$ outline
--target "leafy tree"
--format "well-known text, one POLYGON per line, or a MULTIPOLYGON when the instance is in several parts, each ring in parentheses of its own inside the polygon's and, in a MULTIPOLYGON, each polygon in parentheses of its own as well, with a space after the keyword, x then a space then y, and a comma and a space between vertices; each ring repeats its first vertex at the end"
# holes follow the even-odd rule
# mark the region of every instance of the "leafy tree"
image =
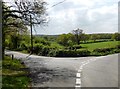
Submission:
POLYGON ((98 39, 98 35, 96 34, 92 34, 91 37, 92 40, 94 40, 94 42, 98 39))
POLYGON ((86 42, 88 39, 89 41, 89 35, 82 33, 80 36, 80 40, 86 42))
POLYGON ((69 38, 68 38, 67 34, 63 34, 59 36, 57 40, 59 44, 61 44, 65 46, 68 46, 68 42, 69 38))
MULTIPOLYGON (((19 28, 14 30, 20 30, 20 29, 22 30, 21 26, 22 27, 27 27, 24 25, 33 25, 40 24, 40 25, 47 22, 46 18, 47 14, 45 12, 46 9, 45 8, 46 2, 45 2, 41 0, 33 0, 32 2, 29 0, 26 1, 22 0, 16 0, 15 3, 15 9, 12 9, 10 8, 14 6, 9 6, 5 5, 5 2, 2 2, 2 16, 3 14, 2 21, 2 25, 3 23, 2 29, 3 35, 2 39, 3 37, 3 43, 2 41, 3 45, 5 40, 4 36, 5 38, 5 33, 8 32, 10 33, 14 31, 11 30, 11 28, 13 29, 14 27, 19 28)), ((3 46, 3 55, 4 53, 4 44, 3 46)))
POLYGON ((114 33, 112 37, 112 39, 115 39, 116 41, 120 41, 120 33, 114 33))
POLYGON ((74 34, 76 41, 76 42, 79 46, 80 42, 80 36, 82 33, 84 31, 78 28, 77 30, 73 30, 72 33, 74 34))

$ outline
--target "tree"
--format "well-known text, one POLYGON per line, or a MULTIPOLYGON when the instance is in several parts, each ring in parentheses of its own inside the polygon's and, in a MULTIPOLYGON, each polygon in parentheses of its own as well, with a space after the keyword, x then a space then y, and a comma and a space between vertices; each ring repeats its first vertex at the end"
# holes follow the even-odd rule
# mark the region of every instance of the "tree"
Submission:
POLYGON ((31 0, 33 1, 29 0, 25 1, 26 0, 15 0, 15 4, 17 9, 13 10, 13 12, 19 13, 20 17, 23 19, 24 23, 24 24, 29 25, 32 23, 32 25, 35 25, 40 24, 40 25, 47 22, 47 17, 46 19, 47 15, 45 6, 47 3, 42 0, 31 0), (31 19, 30 17, 31 15, 31 19))
POLYGON ((84 31, 78 28, 77 30, 73 30, 72 32, 74 35, 76 39, 76 42, 79 46, 80 42, 80 36, 82 33, 84 31))
POLYGON ((114 33, 112 37, 112 39, 115 39, 116 41, 120 41, 120 33, 114 33))
POLYGON ((98 39, 98 35, 96 34, 92 34, 91 37, 92 40, 94 40, 94 42, 98 39))
POLYGON ((58 43, 64 45, 64 46, 68 46, 68 42, 69 38, 68 38, 67 34, 61 34, 63 35, 59 35, 57 39, 58 43))
POLYGON ((89 41, 89 35, 82 33, 80 36, 80 40, 86 42, 88 39, 89 41))
MULTIPOLYGON (((40 25, 45 23, 47 22, 46 18, 47 14, 45 13, 46 7, 45 9, 46 2, 45 2, 42 0, 32 0, 34 1, 28 0, 27 1, 21 0, 15 0, 15 5, 14 9, 10 9, 14 6, 9 6, 5 5, 5 2, 2 2, 2 16, 3 14, 2 21, 2 26, 3 24, 2 28, 3 36, 2 34, 3 42, 2 41, 3 45, 5 40, 4 36, 5 38, 5 33, 8 32, 12 32, 10 28, 13 27, 21 28, 22 27, 27 25, 30 26, 40 24, 40 25)), ((4 56, 4 44, 3 46, 3 50, 2 52, 4 56)), ((21 29, 16 29, 19 30, 21 29)))
POLYGON ((34 1, 28 0, 27 1, 21 0, 16 0, 15 3, 18 9, 17 10, 18 14, 19 13, 23 20, 25 24, 30 26, 31 30, 31 52, 32 54, 33 46, 33 41, 32 30, 32 26, 34 26, 38 24, 41 25, 42 23, 42 25, 47 22, 47 18, 46 20, 47 14, 45 13, 46 7, 45 9, 46 2, 45 2, 42 0, 32 0, 34 1))

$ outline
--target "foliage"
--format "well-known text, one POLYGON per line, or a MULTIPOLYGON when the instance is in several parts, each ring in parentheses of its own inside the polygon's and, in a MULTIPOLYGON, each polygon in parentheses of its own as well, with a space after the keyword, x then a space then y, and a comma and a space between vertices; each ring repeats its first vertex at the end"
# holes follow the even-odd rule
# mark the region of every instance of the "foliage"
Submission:
POLYGON ((80 40, 80 36, 82 33, 84 31, 78 28, 79 29, 71 31, 73 32, 77 45, 78 44, 79 45, 81 38, 80 40))
POLYGON ((120 53, 120 49, 116 49, 119 47, 117 45, 116 47, 110 48, 100 48, 94 49, 92 53, 90 54, 96 56, 108 55, 109 54, 120 53))
POLYGON ((34 38, 34 43, 36 44, 40 43, 39 44, 47 45, 50 46, 50 42, 43 38, 37 37, 34 38))
POLYGON ((82 33, 80 36, 80 41, 84 41, 86 43, 87 40, 89 40, 89 35, 82 33))
POLYGON ((27 87, 28 87, 30 82, 30 78, 26 76, 28 75, 28 71, 22 70, 22 69, 27 68, 25 66, 21 64, 21 62, 15 59, 12 60, 10 57, 6 56, 5 57, 5 58, 2 62, 2 82, 3 80, 2 85, 2 89, 8 89, 6 88, 13 89, 17 89, 15 88, 20 89, 27 89, 27 87))
POLYGON ((90 55, 90 51, 86 50, 76 50, 78 51, 72 50, 58 50, 56 53, 56 57, 79 57, 86 56, 90 55))
POLYGON ((59 36, 57 40, 59 44, 63 45, 64 46, 68 46, 68 42, 69 38, 66 34, 63 34, 59 36))
POLYGON ((30 25, 32 22, 32 25, 39 24, 41 25, 47 22, 46 16, 47 18, 46 8, 45 8, 47 4, 47 3, 42 0, 31 0, 33 1, 29 0, 26 1, 22 0, 15 0, 15 5, 17 9, 15 10, 14 11, 14 12, 19 13, 21 18, 24 22, 26 25, 30 25), (30 20, 31 19, 33 20, 30 20))
POLYGON ((120 41, 120 33, 114 33, 112 37, 112 39, 115 39, 116 41, 120 41))
POLYGON ((99 40, 99 36, 96 34, 92 34, 91 37, 92 40, 94 40, 94 43, 98 38, 99 40))

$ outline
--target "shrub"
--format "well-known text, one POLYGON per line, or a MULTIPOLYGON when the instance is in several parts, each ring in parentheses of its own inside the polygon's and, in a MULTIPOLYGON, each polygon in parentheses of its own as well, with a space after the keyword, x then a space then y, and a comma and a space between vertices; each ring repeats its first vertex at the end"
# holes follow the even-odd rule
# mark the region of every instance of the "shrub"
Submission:
POLYGON ((106 53, 104 52, 109 52, 115 48, 96 48, 98 49, 94 49, 93 52, 101 52, 106 53))
POLYGON ((59 57, 79 57, 86 56, 90 55, 90 51, 86 50, 76 50, 78 51, 72 50, 59 50, 56 52, 56 56, 59 57))
MULTIPOLYGON (((43 45, 41 44, 34 44, 33 49, 33 53, 37 54, 41 52, 39 51, 42 51, 43 45)), ((27 51, 30 52, 32 50, 31 47, 32 46, 29 46, 27 51)))
POLYGON ((48 46, 44 46, 42 49, 42 56, 47 56, 50 50, 50 47, 48 46))
POLYGON ((120 45, 117 45, 116 48, 119 49, 120 49, 120 45))
POLYGON ((20 44, 21 51, 22 50, 27 50, 28 48, 27 44, 24 42, 20 44))
POLYGON ((79 49, 83 47, 79 45, 75 45, 74 44, 73 49, 79 49))
POLYGON ((48 54, 47 56, 53 57, 57 55, 56 54, 57 50, 53 49, 51 49, 48 54))
POLYGON ((91 55, 98 56, 108 55, 109 54, 120 53, 120 49, 119 48, 120 46, 117 46, 113 48, 100 48, 93 50, 93 53, 92 51, 91 55))

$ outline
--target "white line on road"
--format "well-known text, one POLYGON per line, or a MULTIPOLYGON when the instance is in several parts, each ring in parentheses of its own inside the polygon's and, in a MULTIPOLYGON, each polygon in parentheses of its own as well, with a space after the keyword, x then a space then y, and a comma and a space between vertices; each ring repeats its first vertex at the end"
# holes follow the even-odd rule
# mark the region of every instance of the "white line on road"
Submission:
POLYGON ((77 78, 76 80, 76 84, 82 85, 81 84, 81 79, 77 78))
POLYGON ((80 69, 77 71, 80 73, 83 71, 80 69))
POLYGON ((85 63, 83 64, 81 65, 83 66, 87 64, 85 63))
POLYGON ((79 88, 80 89, 81 85, 76 85, 75 87, 77 88, 75 89, 79 88))
POLYGON ((81 66, 80 69, 81 71, 83 68, 83 66, 81 66))
POLYGON ((90 59, 86 61, 81 62, 83 63, 82 64, 79 69, 76 75, 76 82, 75 89, 79 89, 78 88, 80 89, 81 85, 81 75, 83 67, 93 61, 98 60, 96 59, 90 59))
POLYGON ((81 73, 77 73, 76 76, 76 77, 80 78, 81 77, 81 73))

